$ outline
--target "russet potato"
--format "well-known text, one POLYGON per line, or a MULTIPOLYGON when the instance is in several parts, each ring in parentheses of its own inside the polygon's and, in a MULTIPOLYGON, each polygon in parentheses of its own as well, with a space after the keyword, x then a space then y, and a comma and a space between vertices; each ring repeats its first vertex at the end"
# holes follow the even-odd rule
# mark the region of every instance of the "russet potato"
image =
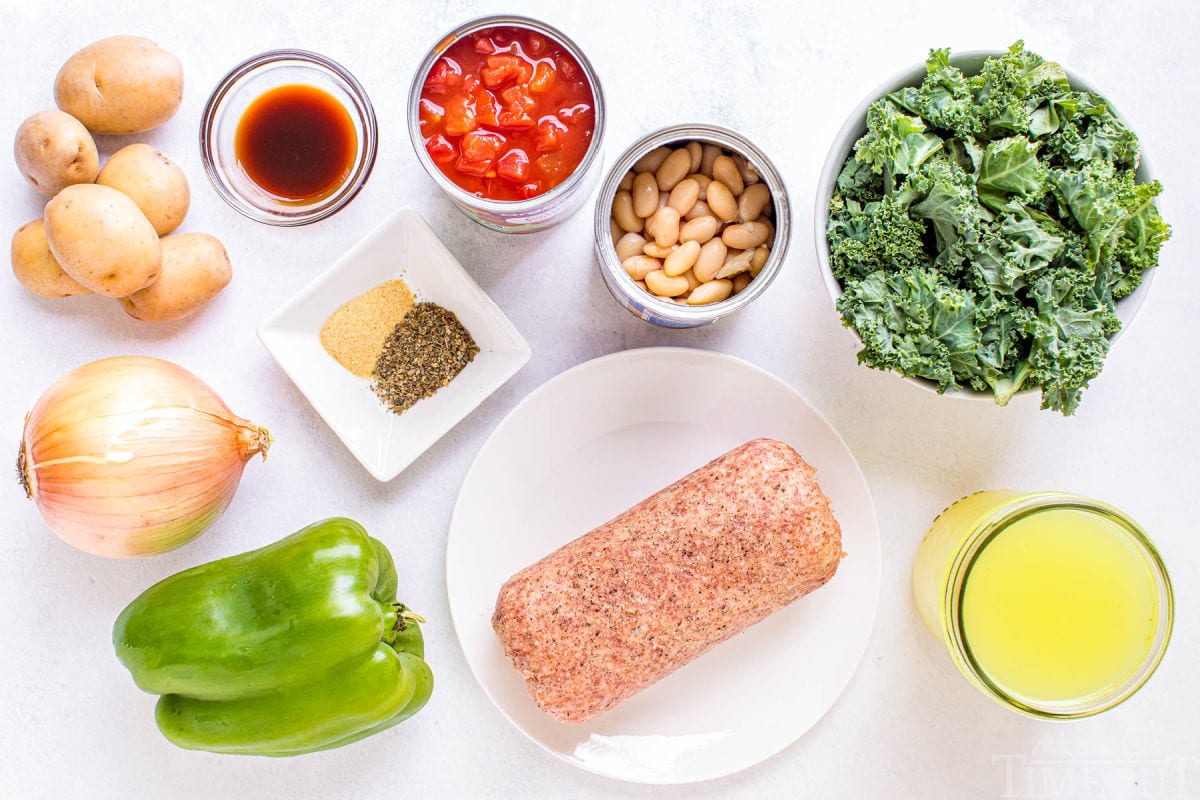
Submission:
POLYGON ((48 196, 53 196, 70 184, 95 182, 99 168, 99 158, 97 148, 90 134, 81 122, 65 112, 57 110, 44 110, 31 115, 19 126, 14 143, 14 155, 19 170, 36 190, 48 196))
POLYGON ((11 262, 14 275, 25 288, 37 295, 50 298, 60 298, 90 293, 89 289, 80 284, 64 271, 49 249, 43 220, 39 218, 21 226, 13 236, 11 247, 11 262))
POLYGON ((159 236, 164 236, 177 228, 184 219, 190 204, 190 193, 187 179, 180 167, 155 148, 146 144, 132 144, 121 149, 109 157, 96 180, 98 184, 114 188, 130 197, 154 226, 159 236))
POLYGON ((182 65, 175 56, 148 39, 135 36, 113 36, 93 43, 74 54, 60 69, 54 84, 55 100, 60 109, 74 116, 93 133, 118 135, 142 132, 158 126, 172 117, 182 101, 183 81, 182 65))
POLYGON ((230 282, 232 275, 230 262, 223 244, 214 237, 203 233, 179 233, 161 239, 162 263, 160 277, 148 287, 120 300, 121 305, 129 315, 144 321, 163 322, 180 319, 193 313, 207 303, 230 282))
POLYGON ((73 278, 95 293, 111 297, 125 297, 153 283, 158 277, 162 259, 162 249, 154 227, 131 198, 116 189, 96 184, 77 184, 64 189, 47 204, 45 211, 45 230, 50 250, 63 269, 73 278))

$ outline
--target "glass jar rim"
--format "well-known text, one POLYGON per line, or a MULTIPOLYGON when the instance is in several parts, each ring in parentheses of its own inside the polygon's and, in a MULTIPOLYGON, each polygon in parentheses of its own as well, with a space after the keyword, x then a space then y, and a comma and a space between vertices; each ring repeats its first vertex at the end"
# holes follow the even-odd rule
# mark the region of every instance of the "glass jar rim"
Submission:
POLYGON ((979 688, 999 702, 1027 716, 1042 719, 1065 720, 1092 716, 1115 707, 1136 693, 1148 680, 1164 657, 1173 629, 1174 607, 1173 589, 1166 566, 1153 542, 1137 522, 1115 507, 1091 498, 1064 492, 1037 492, 1020 494, 975 522, 975 527, 958 549, 947 580, 943 610, 951 653, 960 670, 979 688), (1093 696, 1058 703, 1036 705, 1006 691, 994 681, 974 656, 968 644, 962 617, 963 594, 970 571, 984 550, 1013 524, 1034 514, 1054 509, 1073 509, 1099 515, 1115 523, 1143 555, 1153 575, 1159 611, 1155 631, 1146 655, 1133 673, 1120 684, 1093 696))

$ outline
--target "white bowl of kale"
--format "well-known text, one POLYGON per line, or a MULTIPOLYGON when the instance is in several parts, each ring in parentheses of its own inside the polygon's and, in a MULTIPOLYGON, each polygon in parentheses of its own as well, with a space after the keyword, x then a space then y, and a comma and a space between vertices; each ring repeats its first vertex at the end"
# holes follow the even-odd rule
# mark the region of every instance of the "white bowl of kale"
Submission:
POLYGON ((816 247, 825 282, 842 320, 860 339, 859 363, 897 372, 918 385, 947 395, 990 397, 1003 406, 1017 393, 1041 388, 1042 407, 1073 414, 1089 380, 1099 373, 1112 340, 1133 318, 1148 292, 1160 249, 1170 233, 1152 201, 1162 187, 1153 179, 1136 137, 1097 91, 1079 76, 1026 50, 1020 41, 1007 51, 974 51, 951 56, 947 50, 933 50, 928 61, 884 84, 857 108, 840 131, 823 169, 817 196, 816 247))

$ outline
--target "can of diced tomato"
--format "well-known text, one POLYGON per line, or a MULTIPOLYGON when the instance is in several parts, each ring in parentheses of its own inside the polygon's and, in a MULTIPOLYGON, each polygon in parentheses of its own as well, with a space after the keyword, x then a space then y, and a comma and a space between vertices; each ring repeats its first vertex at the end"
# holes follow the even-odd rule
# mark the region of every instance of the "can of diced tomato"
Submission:
POLYGON ((409 93, 409 133, 416 155, 428 174, 467 216, 486 227, 502 232, 525 233, 550 228, 578 209, 596 185, 602 168, 601 148, 605 124, 605 103, 600 83, 589 60, 567 36, 547 24, 521 16, 495 15, 467 22, 440 38, 416 70, 409 93))

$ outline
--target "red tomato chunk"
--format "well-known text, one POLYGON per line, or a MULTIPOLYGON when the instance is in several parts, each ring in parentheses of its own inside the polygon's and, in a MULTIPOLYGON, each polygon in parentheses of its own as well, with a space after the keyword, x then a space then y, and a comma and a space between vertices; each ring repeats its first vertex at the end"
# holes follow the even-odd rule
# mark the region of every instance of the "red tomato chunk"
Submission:
POLYGON ((465 191, 491 200, 514 201, 539 196, 563 182, 580 165, 591 143, 595 125, 594 96, 581 67, 563 46, 539 33, 516 27, 494 27, 463 37, 450 46, 429 71, 422 89, 419 118, 427 152, 445 175, 465 191))

